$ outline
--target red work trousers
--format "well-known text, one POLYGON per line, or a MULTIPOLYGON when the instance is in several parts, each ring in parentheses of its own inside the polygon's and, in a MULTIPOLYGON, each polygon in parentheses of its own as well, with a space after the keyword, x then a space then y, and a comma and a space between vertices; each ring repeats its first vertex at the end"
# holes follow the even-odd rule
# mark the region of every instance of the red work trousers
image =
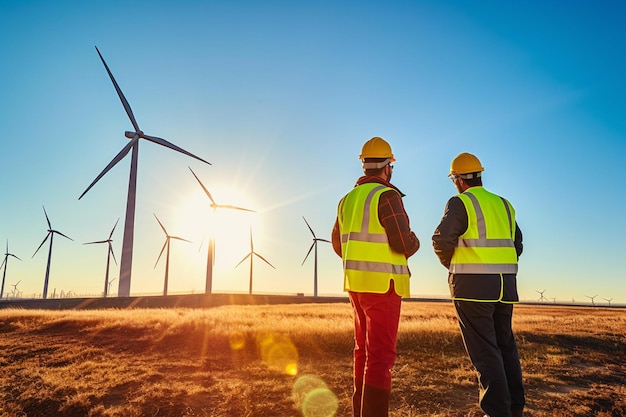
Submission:
POLYGON ((393 281, 391 281, 389 290, 386 294, 349 292, 349 296, 354 312, 355 338, 354 361, 354 377, 355 391, 360 392, 364 384, 389 391, 391 387, 391 372, 396 356, 396 345, 401 306, 401 297, 395 292, 393 281))

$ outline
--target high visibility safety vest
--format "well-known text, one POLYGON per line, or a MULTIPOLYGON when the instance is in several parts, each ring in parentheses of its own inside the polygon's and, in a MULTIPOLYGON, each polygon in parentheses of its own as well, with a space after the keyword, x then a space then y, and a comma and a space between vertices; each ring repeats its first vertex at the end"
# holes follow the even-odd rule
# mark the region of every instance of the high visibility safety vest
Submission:
POLYGON ((378 183, 366 183, 356 187, 341 200, 338 207, 338 220, 341 239, 343 267, 344 271, 344 291, 376 293, 384 294, 390 289, 390 280, 394 280, 395 291, 398 295, 406 297, 410 296, 409 280, 410 276, 407 260, 405 254, 393 251, 389 245, 386 232, 379 220, 378 211, 378 203, 382 193, 394 189, 378 183))
POLYGON ((468 227, 465 233, 459 237, 449 269, 450 274, 515 274, 518 270, 517 254, 514 243, 516 225, 514 208, 507 200, 495 194, 491 193, 479 186, 470 188, 457 196, 462 200, 468 215, 468 227))

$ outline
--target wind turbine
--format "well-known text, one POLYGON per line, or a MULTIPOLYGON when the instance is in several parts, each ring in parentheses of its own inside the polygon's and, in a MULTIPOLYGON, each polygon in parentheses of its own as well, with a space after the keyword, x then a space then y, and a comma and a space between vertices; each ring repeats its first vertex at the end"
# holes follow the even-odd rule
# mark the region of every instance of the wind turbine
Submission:
POLYGON ((611 302, 613 298, 609 299, 603 298, 603 300, 607 301, 609 306, 611 305, 611 302))
MULTIPOLYGON (((213 267, 215 263, 215 236, 211 236, 209 239, 209 245, 207 255, 206 280, 205 287, 205 293, 210 294, 212 291, 212 283, 213 267)), ((211 194, 198 177, 193 170, 189 167, 190 170, 211 202, 210 206, 215 213, 219 209, 230 209, 251 212, 255 212, 255 210, 245 208, 231 205, 217 204, 211 194)))
POLYGON ((109 285, 109 278, 110 260, 112 255, 116 265, 117 263, 112 247, 112 235, 119 221, 119 217, 109 235, 108 239, 104 240, 84 243, 85 244, 96 244, 107 243, 108 245, 107 257, 105 277, 104 288, 104 297, 107 297, 108 293, 109 285))
POLYGON ((0 264, 0 268, 4 267, 3 273, 2 282, 0 289, 0 299, 2 299, 4 293, 4 289, 6 274, 6 270, 8 266, 8 257, 11 256, 21 261, 21 259, 15 255, 10 253, 9 254, 8 239, 7 241, 6 248, 6 252, 2 264, 0 264))
POLYGON ((253 269, 253 262, 254 254, 270 266, 275 269, 275 267, 261 255, 254 251, 252 235, 252 229, 250 226, 250 252, 235 266, 238 267, 242 263, 250 256, 250 273, 249 290, 249 294, 252 294, 252 289, 253 269))
POLYGON ((19 293, 17 289, 17 285, 22 281, 20 280, 16 283, 11 285, 13 286, 12 294, 14 298, 18 298, 16 297, 20 294, 19 293))
POLYGON ((166 296, 168 287, 169 266, 170 252, 170 243, 171 239, 175 239, 183 241, 190 242, 189 240, 184 239, 180 237, 169 235, 167 231, 163 225, 155 214, 154 216, 165 234, 166 238, 163 246, 155 264, 155 269, 164 251, 167 246, 165 271, 164 286, 163 295, 166 296))
POLYGON ((138 154, 139 140, 144 139, 187 155, 210 165, 207 161, 161 138, 146 135, 140 129, 134 116, 131 108, 104 59, 96 47, 99 56, 115 88, 125 110, 133 126, 134 131, 126 131, 124 136, 131 140, 111 161, 79 197, 79 200, 112 168, 128 154, 132 148, 131 158, 129 182, 122 249, 118 292, 118 296, 125 297, 130 296, 130 291, 132 264, 134 232, 137 174, 138 154))
POLYGON ((593 306, 595 306, 595 304, 594 300, 597 296, 598 295, 590 296, 585 295, 585 297, 590 298, 592 305, 593 306))
POLYGON ((318 241, 332 243, 328 240, 316 237, 315 233, 311 227, 303 216, 304 221, 311 232, 313 236, 313 242, 302 263, 303 266, 305 262, 312 250, 315 249, 314 252, 314 297, 317 297, 318 293, 317 294, 318 284, 318 274, 317 276, 318 268, 318 254, 317 247, 318 241))
POLYGON ((109 287, 108 290, 110 294, 110 288, 113 282, 117 279, 118 279, 117 277, 115 278, 108 282, 110 283, 108 283, 109 287))
POLYGON ((538 301, 540 302, 544 301, 548 301, 547 300, 544 296, 543 294, 544 294, 546 290, 541 291, 537 291, 536 289, 536 292, 540 294, 540 297, 538 301))
POLYGON ((48 232, 46 236, 35 252, 32 257, 33 258, 49 237, 50 238, 49 251, 48 255, 46 271, 43 292, 43 299, 47 299, 47 294, 50 268, 52 252, 53 238, 55 233, 68 239, 74 241, 64 234, 56 230, 52 229, 51 224, 46 212, 45 207, 43 207, 44 213, 45 214, 48 226, 48 232))

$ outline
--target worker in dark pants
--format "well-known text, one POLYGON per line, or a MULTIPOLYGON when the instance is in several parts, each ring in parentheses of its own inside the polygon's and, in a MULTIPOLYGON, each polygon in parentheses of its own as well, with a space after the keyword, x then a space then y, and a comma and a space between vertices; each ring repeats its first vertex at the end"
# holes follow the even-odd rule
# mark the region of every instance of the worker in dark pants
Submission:
POLYGON ((459 193, 448 201, 443 217, 432 238, 434 250, 440 261, 449 271, 449 286, 462 334, 465 348, 477 372, 480 389, 479 405, 489 417, 522 417, 525 403, 525 396, 518 350, 512 329, 513 304, 519 301, 516 280, 518 258, 523 251, 522 235, 515 219, 515 210, 507 200, 484 189, 482 185, 482 173, 484 169, 477 157, 468 153, 462 153, 452 161, 449 175, 459 193))

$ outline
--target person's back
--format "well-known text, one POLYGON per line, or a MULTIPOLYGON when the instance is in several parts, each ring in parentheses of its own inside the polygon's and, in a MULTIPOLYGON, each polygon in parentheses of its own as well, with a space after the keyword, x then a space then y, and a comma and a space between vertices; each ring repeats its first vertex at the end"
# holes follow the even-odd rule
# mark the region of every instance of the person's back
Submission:
POLYGON ((390 183, 395 159, 388 143, 381 138, 375 136, 364 144, 360 157, 363 163, 364 175, 358 179, 356 185, 338 204, 337 217, 332 233, 332 242, 335 252, 342 258, 344 275, 344 290, 348 292, 353 309, 355 330, 353 412, 354 417, 384 417, 388 415, 389 398, 391 386, 391 370, 395 361, 397 333, 400 315, 401 297, 410 295, 409 282, 410 275, 407 259, 419 249, 419 241, 410 228, 409 221, 402 202, 402 193, 390 183))
POLYGON ((491 417, 522 416, 525 398, 518 352, 511 325, 513 306, 518 300, 516 278, 518 257, 523 251, 521 231, 517 225, 514 208, 507 200, 485 189, 482 185, 482 163, 473 155, 463 152, 452 161, 450 175, 459 194, 449 199, 442 218, 432 237, 434 250, 441 262, 449 271, 448 280, 466 350, 478 374, 480 387, 480 407, 491 417))

